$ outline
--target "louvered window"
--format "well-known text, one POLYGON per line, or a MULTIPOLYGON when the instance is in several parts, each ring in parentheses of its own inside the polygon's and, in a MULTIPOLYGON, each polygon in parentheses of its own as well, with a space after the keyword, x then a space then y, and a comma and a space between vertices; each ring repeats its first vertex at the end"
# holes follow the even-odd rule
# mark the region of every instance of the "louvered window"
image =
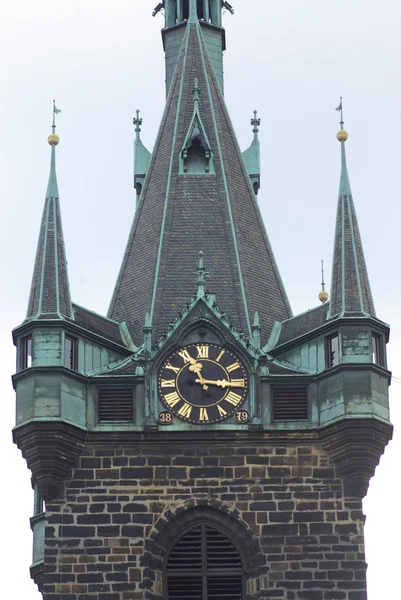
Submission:
POLYGON ((105 387, 99 389, 98 400, 98 422, 122 421, 129 422, 133 422, 133 389, 128 387, 105 387))
POLYGON ((165 598, 169 600, 243 600, 244 575, 241 558, 237 549, 221 532, 205 524, 200 524, 184 534, 171 550, 167 562, 165 576, 166 591, 165 598))
POLYGON ((307 387, 283 387, 276 386, 278 387, 273 387, 273 415, 274 421, 299 421, 308 420, 308 394, 307 387))

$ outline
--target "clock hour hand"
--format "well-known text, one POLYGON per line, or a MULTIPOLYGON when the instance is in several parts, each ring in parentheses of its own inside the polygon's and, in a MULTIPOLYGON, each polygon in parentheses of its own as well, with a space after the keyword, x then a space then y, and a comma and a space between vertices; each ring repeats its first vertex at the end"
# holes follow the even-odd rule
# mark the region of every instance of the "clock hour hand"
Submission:
POLYGON ((207 391, 209 386, 205 385, 205 381, 202 376, 201 371, 203 366, 202 363, 198 363, 195 359, 191 358, 190 359, 190 365, 189 370, 194 373, 200 378, 196 379, 196 383, 200 383, 203 387, 203 388, 206 392, 207 391))

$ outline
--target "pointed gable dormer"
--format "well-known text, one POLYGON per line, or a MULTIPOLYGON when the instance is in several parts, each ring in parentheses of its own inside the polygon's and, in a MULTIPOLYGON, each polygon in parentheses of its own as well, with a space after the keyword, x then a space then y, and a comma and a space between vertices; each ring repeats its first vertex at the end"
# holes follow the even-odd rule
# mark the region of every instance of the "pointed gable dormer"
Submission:
MULTIPOLYGON (((62 227, 55 163, 55 154, 59 139, 55 132, 55 123, 53 118, 53 131, 48 138, 48 142, 51 147, 51 161, 49 178, 41 224, 28 305, 26 319, 73 319, 73 311, 71 302, 66 255, 62 227)), ((58 109, 54 105, 54 111, 58 109)))
POLYGON ((194 101, 194 107, 192 119, 180 154, 180 174, 214 174, 213 155, 210 142, 199 111, 199 99, 200 95, 199 82, 196 77, 193 91, 194 101))
POLYGON ((331 298, 328 318, 340 316, 370 316, 375 317, 375 310, 367 270, 357 218, 348 175, 345 147, 345 143, 348 138, 348 133, 343 129, 342 102, 339 107, 341 111, 341 128, 336 137, 341 144, 341 173, 335 235, 332 273, 331 298))

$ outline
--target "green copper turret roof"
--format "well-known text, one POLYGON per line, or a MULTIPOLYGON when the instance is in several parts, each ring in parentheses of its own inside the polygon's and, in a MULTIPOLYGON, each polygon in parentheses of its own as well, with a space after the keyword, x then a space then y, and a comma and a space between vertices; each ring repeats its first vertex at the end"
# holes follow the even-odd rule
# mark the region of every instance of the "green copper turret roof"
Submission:
POLYGON ((39 236, 26 318, 44 319, 73 318, 73 311, 71 301, 68 276, 67 264, 60 211, 59 198, 55 164, 55 148, 58 143, 59 139, 55 132, 55 126, 53 121, 53 132, 48 139, 51 149, 51 159, 50 172, 39 236))
POLYGON ((334 246, 330 305, 328 318, 339 316, 375 316, 375 310, 367 270, 357 218, 349 180, 346 158, 345 143, 349 135, 343 130, 343 120, 341 120, 341 131, 336 135, 341 144, 341 171, 334 246))
POLYGON ((262 339, 267 342, 273 322, 289 319, 291 311, 238 144, 204 39, 205 26, 200 25, 192 10, 191 21, 183 27, 181 48, 140 203, 137 210, 108 314, 113 320, 127 322, 136 343, 141 344, 146 312, 150 315, 154 342, 160 337, 194 295, 192 271, 201 249, 207 259, 208 272, 206 292, 215 294, 219 305, 237 328, 250 337, 254 312, 259 314, 262 339), (199 113, 210 144, 213 158, 213 173, 199 174, 180 174, 180 153, 193 118, 195 86, 199 88, 199 113))

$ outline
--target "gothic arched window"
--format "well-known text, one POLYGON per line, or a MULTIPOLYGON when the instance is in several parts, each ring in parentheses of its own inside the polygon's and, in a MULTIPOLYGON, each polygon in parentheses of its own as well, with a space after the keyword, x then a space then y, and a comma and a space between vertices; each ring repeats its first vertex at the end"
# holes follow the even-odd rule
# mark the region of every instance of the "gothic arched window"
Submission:
POLYGON ((176 541, 166 556, 164 567, 164 600, 245 600, 244 585, 245 581, 243 563, 239 552, 233 542, 229 540, 225 534, 214 526, 204 522, 190 528, 176 541))
POLYGON ((187 154, 186 172, 194 174, 200 174, 208 172, 208 162, 206 162, 206 151, 200 140, 196 137, 189 148, 187 154))

